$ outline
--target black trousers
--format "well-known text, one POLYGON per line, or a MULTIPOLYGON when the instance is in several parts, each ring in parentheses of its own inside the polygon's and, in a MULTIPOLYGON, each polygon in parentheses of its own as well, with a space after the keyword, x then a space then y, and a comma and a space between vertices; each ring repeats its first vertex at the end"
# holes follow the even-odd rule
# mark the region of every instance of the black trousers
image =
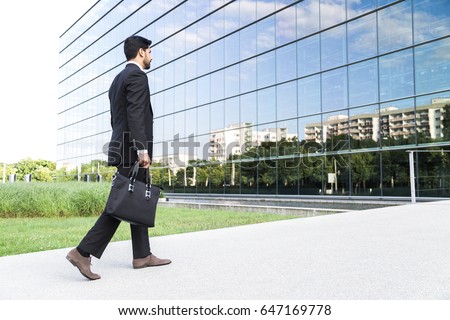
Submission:
MULTIPOLYGON (((104 251, 111 240, 121 222, 121 221, 105 214, 104 210, 94 225, 81 241, 78 247, 85 252, 90 254, 99 259, 100 259, 104 251)), ((133 255, 134 259, 142 258, 151 254, 148 232, 148 228, 143 226, 133 225, 130 224, 133 255)), ((118 167, 119 174, 128 175, 130 168, 118 167)), ((137 179, 144 179, 144 170, 140 169, 137 179)))

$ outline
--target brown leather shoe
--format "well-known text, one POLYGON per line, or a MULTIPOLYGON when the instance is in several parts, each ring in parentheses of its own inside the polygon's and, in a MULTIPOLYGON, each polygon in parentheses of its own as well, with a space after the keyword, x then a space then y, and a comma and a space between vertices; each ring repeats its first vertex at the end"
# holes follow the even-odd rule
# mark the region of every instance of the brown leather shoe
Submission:
POLYGON ((101 276, 92 272, 91 272, 90 268, 91 264, 91 258, 89 257, 84 257, 80 254, 76 248, 74 248, 67 254, 66 259, 79 269, 80 273, 88 279, 91 280, 96 280, 101 278, 101 276))
POLYGON ((144 258, 134 259, 133 260, 133 267, 134 269, 138 269, 148 267, 152 267, 166 265, 171 263, 172 261, 168 259, 161 259, 152 254, 144 258))

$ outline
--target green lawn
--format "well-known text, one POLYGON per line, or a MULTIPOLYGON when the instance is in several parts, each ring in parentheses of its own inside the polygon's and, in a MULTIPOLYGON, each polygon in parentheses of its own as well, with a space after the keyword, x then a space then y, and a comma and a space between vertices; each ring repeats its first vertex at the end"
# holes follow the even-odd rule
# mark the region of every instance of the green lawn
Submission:
MULTIPOLYGON (((0 256, 4 256, 76 246, 81 239, 96 221, 96 217, 52 217, 48 218, 0 218, 0 256)), ((180 208, 166 208, 160 207, 157 212, 156 227, 149 230, 150 237, 157 236, 190 232, 250 224, 295 218, 295 216, 285 216, 272 214, 252 213, 216 210, 204 210, 180 208)), ((129 240, 130 236, 128 223, 121 223, 112 241, 129 240)))

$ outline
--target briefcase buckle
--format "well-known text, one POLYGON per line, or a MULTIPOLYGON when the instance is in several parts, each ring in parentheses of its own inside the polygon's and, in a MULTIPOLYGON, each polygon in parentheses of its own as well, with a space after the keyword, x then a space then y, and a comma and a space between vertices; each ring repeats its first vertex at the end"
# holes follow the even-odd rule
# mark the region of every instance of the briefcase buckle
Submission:
POLYGON ((151 198, 151 191, 147 189, 145 193, 145 196, 146 200, 150 200, 151 198))

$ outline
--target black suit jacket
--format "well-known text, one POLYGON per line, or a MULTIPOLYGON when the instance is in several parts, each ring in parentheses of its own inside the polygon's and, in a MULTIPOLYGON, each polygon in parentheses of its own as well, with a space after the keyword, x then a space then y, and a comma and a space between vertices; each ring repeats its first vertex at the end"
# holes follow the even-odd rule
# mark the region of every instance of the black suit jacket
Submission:
POLYGON ((153 113, 150 100, 150 93, 147 75, 136 64, 130 63, 114 79, 109 90, 109 94, 111 118, 112 134, 108 152, 108 164, 114 166, 128 166, 134 163, 138 159, 136 150, 147 150, 152 160, 153 136, 153 113))

